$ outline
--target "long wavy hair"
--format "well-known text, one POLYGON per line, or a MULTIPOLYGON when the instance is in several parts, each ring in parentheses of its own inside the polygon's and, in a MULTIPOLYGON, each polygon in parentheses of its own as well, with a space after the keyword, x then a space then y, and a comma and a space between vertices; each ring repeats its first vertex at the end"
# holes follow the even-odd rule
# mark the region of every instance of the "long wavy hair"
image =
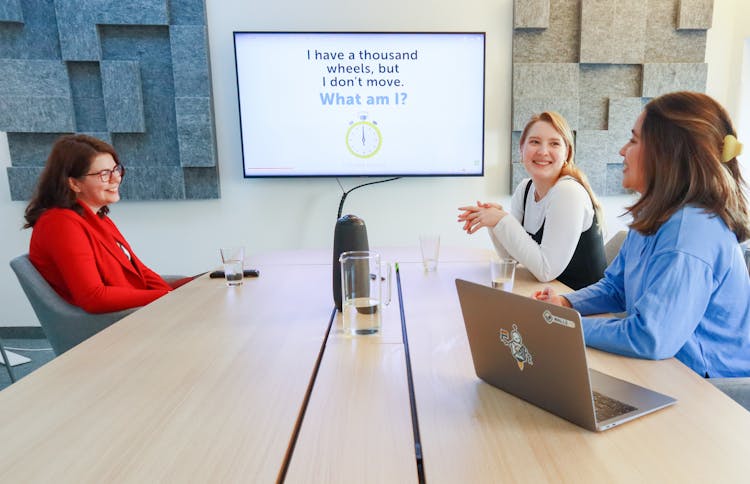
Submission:
MULTIPOLYGON (((81 134, 63 136, 57 139, 52 148, 40 177, 33 196, 25 211, 25 221, 24 228, 33 227, 43 213, 49 208, 69 208, 82 215, 83 210, 76 202, 76 195, 70 187, 68 178, 80 178, 86 175, 90 168, 92 160, 98 155, 104 153, 110 154, 116 163, 121 164, 113 147, 107 143, 94 137, 81 134)), ((105 216, 110 210, 105 206, 99 210, 98 215, 105 216)))
POLYGON ((647 186, 638 201, 626 209, 634 216, 630 227, 646 235, 654 234, 676 211, 688 204, 701 207, 707 212, 720 217, 741 242, 749 238, 747 201, 743 191, 744 183, 736 157, 726 162, 722 161, 723 142, 726 135, 737 135, 727 112, 716 100, 702 93, 682 91, 663 95, 652 100, 646 105, 641 136, 642 141, 641 164, 647 186))
POLYGON ((573 132, 564 117, 558 113, 553 111, 546 111, 532 116, 525 126, 521 134, 520 147, 525 143, 530 128, 537 122, 542 121, 549 123, 560 135, 563 139, 567 148, 567 156, 557 180, 564 176, 570 176, 579 182, 584 188, 588 194, 591 200, 601 228, 604 222, 603 217, 603 210, 589 183, 585 173, 574 163, 574 155, 575 153, 573 132))

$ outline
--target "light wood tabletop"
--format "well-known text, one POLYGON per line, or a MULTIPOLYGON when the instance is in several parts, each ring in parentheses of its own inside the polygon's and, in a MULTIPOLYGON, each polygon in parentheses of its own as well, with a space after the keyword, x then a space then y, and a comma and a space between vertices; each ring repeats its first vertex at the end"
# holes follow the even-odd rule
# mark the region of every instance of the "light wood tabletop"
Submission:
MULTIPOLYGON (((399 261, 403 308, 395 288, 391 304, 382 308, 382 331, 375 336, 353 337, 341 332, 340 315, 332 318, 331 257, 329 251, 295 251, 250 258, 249 265, 261 269, 261 276, 233 289, 205 275, 124 319, 0 392, 0 482, 275 482, 283 476, 287 482, 414 482, 419 481, 410 397, 415 397, 425 482, 746 482, 750 473, 750 414, 676 360, 640 361, 588 349, 589 366, 678 398, 676 405, 600 434, 587 431, 480 381, 475 375, 455 288, 456 276, 489 285, 488 251, 445 249, 435 272, 423 271, 417 248, 382 249, 384 260, 399 261), (404 316, 410 346, 402 344, 401 309, 404 316), (413 395, 407 377, 407 365, 413 370, 413 395)), ((517 274, 514 292, 528 295, 543 286, 522 269, 517 274)))
MULTIPOLYGON (((490 275, 487 263, 445 263, 441 262, 436 273, 425 273, 418 264, 401 264, 405 319, 407 323, 426 481, 431 483, 482 482, 749 482, 750 462, 745 456, 750 455, 750 414, 702 378, 676 360, 650 361, 627 358, 588 349, 590 367, 675 397, 679 400, 676 405, 601 433, 588 431, 483 382, 475 374, 454 282, 457 277, 489 285, 490 275)), ((528 295, 543 286, 521 268, 513 292, 528 295)))
POLYGON ((330 288, 318 281, 330 281, 330 266, 297 266, 290 268, 260 265, 261 278, 246 279, 241 287, 228 288, 222 279, 200 278, 158 300, 79 345, 0 393, 0 482, 149 482, 165 480, 176 482, 274 482, 280 472, 311 376, 325 337, 333 305, 330 288))

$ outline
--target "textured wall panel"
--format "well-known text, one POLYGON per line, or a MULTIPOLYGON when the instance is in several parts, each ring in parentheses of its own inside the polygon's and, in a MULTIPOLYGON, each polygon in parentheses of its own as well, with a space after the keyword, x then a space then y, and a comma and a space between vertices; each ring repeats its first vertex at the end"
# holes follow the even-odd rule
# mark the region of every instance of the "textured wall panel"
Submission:
POLYGON ((173 71, 174 75, 174 88, 176 97, 206 97, 210 95, 210 83, 208 73, 208 58, 207 45, 202 40, 208 35, 204 26, 170 26, 170 45, 173 71))
POLYGON ((513 80, 513 99, 530 98, 551 98, 555 97, 578 98, 579 73, 578 64, 551 63, 518 63, 514 65, 513 80))
POLYGON ((205 16, 204 5, 202 1, 194 0, 169 0, 169 6, 168 8, 170 25, 205 25, 205 16))
MULTIPOLYGON (((519 29, 514 32, 513 39, 513 63, 542 62, 578 62, 579 56, 579 40, 577 35, 573 36, 570 32, 578 32, 580 27, 578 12, 580 8, 580 0, 549 0, 551 14, 549 20, 549 26, 542 30, 531 30, 519 29)), ((527 0, 516 0, 516 2, 524 2, 527 0)))
POLYGON ((211 199, 220 197, 218 173, 215 169, 207 168, 185 168, 183 172, 185 180, 185 184, 186 198, 191 199, 211 199))
POLYGON ((689 63, 701 63, 705 61, 706 31, 686 30, 676 30, 677 5, 679 0, 648 1, 648 17, 646 35, 646 54, 644 62, 655 63, 665 62, 670 63, 684 62, 689 63))
POLYGON ((51 146, 59 135, 58 134, 38 133, 12 133, 7 133, 10 156, 13 161, 13 166, 17 167, 32 166, 40 167, 44 164, 49 154, 48 146, 51 146))
POLYGON ((617 152, 613 150, 612 137, 608 131, 604 130, 579 130, 576 134, 576 163, 586 174, 595 193, 605 193, 606 182, 607 178, 606 163, 617 152))
POLYGON ((75 128, 74 113, 65 64, 59 61, 0 59, 0 129, 6 131, 23 132, 46 131, 71 131, 75 128))
POLYGON ((182 167, 206 167, 216 165, 215 154, 212 142, 214 135, 210 113, 211 107, 209 98, 189 97, 191 98, 176 98, 175 102, 180 158, 182 167))
POLYGON ((183 175, 183 171, 180 167, 170 166, 128 166, 126 175, 120 189, 122 196, 131 200, 148 200, 159 199, 176 200, 185 199, 183 175), (180 183, 173 183, 176 179, 180 183))
POLYGON ((514 28, 519 29, 540 29, 549 27, 550 11, 550 0, 514 0, 514 28))
POLYGON ((48 0, 36 0, 32 2, 20 0, 25 5, 23 23, 8 23, 0 22, 0 59, 61 59, 57 26, 55 15, 55 5, 48 0))
POLYGON ((679 30, 687 29, 704 30, 711 28, 713 8, 713 0, 680 0, 678 9, 677 26, 679 30))
POLYGON ((32 97, 26 96, 16 96, 14 97, 0 97, 0 126, 9 131, 16 132, 70 132, 74 130, 75 122, 73 116, 73 106, 69 97, 61 97, 39 96, 32 97))
POLYGON ((578 99, 544 98, 533 99, 523 98, 513 102, 513 124, 512 129, 515 131, 521 131, 532 116, 543 111, 555 111, 561 114, 568 122, 573 130, 578 128, 578 115, 579 104, 578 99))
POLYGON ((68 83, 68 76, 66 65, 61 61, 32 60, 0 59, 0 96, 33 96, 37 95, 55 97, 70 96, 70 89, 68 83))
POLYGON ((698 64, 684 63, 661 63, 657 64, 644 64, 643 69, 643 84, 642 97, 654 97, 662 93, 679 90, 704 91, 707 77, 707 64, 703 63, 698 64))
POLYGON ((518 63, 514 65, 513 80, 513 130, 522 130, 524 126, 531 116, 545 110, 553 110, 561 113, 572 125, 577 125, 579 96, 579 70, 577 64, 567 63, 554 64, 534 63, 518 63))
POLYGON ((128 61, 101 61, 101 68, 102 90, 106 115, 106 126, 110 132, 129 133, 140 133, 145 132, 145 121, 143 105, 143 96, 141 88, 140 67, 138 62, 128 61))
POLYGON ((611 163, 607 165, 607 179, 605 193, 608 195, 618 195, 631 193, 630 191, 623 188, 622 185, 622 177, 623 163, 611 163))
POLYGON ((581 8, 580 55, 580 63, 623 64, 643 62, 644 56, 647 6, 647 2, 627 0, 582 0, 581 8))
POLYGON ((579 92, 583 93, 580 98, 579 119, 578 128, 590 130, 602 130, 608 128, 608 107, 610 98, 637 97, 641 95, 642 75, 641 65, 584 64, 580 64, 580 83, 579 92))
POLYGON ((98 62, 67 62, 71 90, 75 112, 76 130, 81 132, 94 131, 106 128, 106 119, 102 89, 100 66, 98 62))
POLYGON ((3 0, 0 4, 0 22, 23 22, 24 18, 20 2, 20 0, 3 0))
POLYGON ((24 166, 20 167, 11 166, 7 168, 7 173, 9 181, 11 200, 25 200, 30 198, 34 191, 37 181, 42 170, 42 167, 28 167, 24 166))
POLYGON ((95 17, 97 23, 118 25, 116 24, 129 25, 137 24, 148 25, 169 25, 169 20, 167 10, 167 6, 168 0, 96 0, 100 3, 95 17))
POLYGON ((90 61, 100 61, 100 48, 94 15, 95 11, 92 4, 96 0, 54 0, 61 53, 63 60, 90 61))
POLYGON ((22 200, 30 197, 37 171, 43 164, 54 140, 61 134, 76 132, 90 134, 113 144, 129 171, 121 192, 125 199, 162 199, 215 198, 220 196, 208 58, 204 0, 0 0, 0 131, 7 131, 12 165, 8 170, 12 200, 22 200), (19 7, 24 21, 6 21, 18 16, 19 7))
POLYGON ((587 174, 598 195, 626 193, 622 186, 622 160, 618 152, 629 137, 632 126, 648 99, 675 90, 705 91, 707 67, 704 63, 706 35, 705 30, 678 30, 677 21, 685 25, 710 25, 712 2, 708 0, 656 0, 642 1, 614 0, 550 0, 549 28, 541 30, 516 28, 513 38, 514 85, 513 91, 511 161, 511 183, 513 188, 525 174, 518 151, 520 132, 530 115, 546 110, 555 110, 564 115, 576 133, 576 161, 587 174), (578 70, 578 84, 575 95, 568 81, 576 77, 570 69, 578 70), (578 51, 571 56, 570 47, 574 46, 578 51))
POLYGON ((643 110, 644 104, 644 100, 639 97, 633 97, 629 98, 613 98, 609 100, 608 111, 608 130, 621 138, 623 145, 630 136, 631 130, 637 118, 643 110))

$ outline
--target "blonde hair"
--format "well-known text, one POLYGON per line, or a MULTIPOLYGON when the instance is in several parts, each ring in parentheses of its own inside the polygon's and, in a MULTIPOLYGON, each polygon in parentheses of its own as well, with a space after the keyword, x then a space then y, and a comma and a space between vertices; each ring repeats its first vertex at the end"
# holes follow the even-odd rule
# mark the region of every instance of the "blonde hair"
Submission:
POLYGON ((558 113, 553 111, 546 111, 532 116, 525 126, 521 134, 520 143, 521 148, 525 142, 531 127, 538 122, 542 121, 551 125, 561 136, 567 148, 567 156, 557 180, 564 176, 570 176, 579 182, 584 188, 588 194, 592 202, 600 227, 602 227, 604 222, 603 217, 603 210, 594 193, 589 183, 585 174, 574 162, 574 154, 575 154, 573 133, 564 117, 558 113))
POLYGON ((729 134, 736 136, 730 117, 724 108, 712 98, 702 93, 683 91, 668 94, 655 98, 646 105, 641 135, 642 143, 641 164, 647 185, 639 200, 627 209, 634 217, 630 227, 648 235, 653 234, 678 210, 687 204, 696 205, 720 217, 741 243, 749 237, 747 202, 742 188, 744 184, 736 156, 723 163, 722 156, 724 137, 729 134))

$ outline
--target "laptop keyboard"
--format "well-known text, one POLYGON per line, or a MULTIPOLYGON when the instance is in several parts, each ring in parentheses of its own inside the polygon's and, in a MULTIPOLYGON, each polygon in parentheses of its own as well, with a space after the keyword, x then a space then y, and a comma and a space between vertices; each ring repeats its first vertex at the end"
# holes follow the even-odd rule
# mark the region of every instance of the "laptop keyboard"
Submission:
POLYGON ((632 411, 637 410, 637 408, 594 391, 593 393, 595 406, 595 410, 597 421, 602 421, 625 414, 632 411))

